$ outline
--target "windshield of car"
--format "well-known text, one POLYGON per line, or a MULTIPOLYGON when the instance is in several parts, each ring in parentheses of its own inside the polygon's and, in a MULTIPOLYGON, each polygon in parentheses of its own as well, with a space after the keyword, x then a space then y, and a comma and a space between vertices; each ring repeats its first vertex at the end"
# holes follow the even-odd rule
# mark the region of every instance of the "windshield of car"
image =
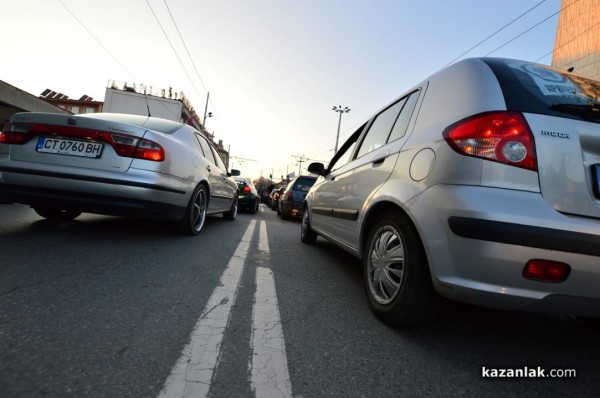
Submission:
POLYGON ((600 97, 600 82, 586 77, 547 66, 520 61, 493 59, 485 60, 496 75, 503 91, 508 110, 534 113, 599 121, 600 97))

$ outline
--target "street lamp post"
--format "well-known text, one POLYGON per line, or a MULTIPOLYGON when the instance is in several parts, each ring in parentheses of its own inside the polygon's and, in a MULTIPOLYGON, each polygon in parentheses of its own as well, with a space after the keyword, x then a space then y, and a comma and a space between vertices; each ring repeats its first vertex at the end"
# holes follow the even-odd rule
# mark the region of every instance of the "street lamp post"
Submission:
POLYGON ((333 106, 332 110, 339 113, 338 129, 337 130, 336 141, 334 150, 334 154, 337 153, 338 147, 339 138, 341 122, 342 114, 350 112, 351 109, 347 107, 342 108, 341 104, 339 107, 333 106))

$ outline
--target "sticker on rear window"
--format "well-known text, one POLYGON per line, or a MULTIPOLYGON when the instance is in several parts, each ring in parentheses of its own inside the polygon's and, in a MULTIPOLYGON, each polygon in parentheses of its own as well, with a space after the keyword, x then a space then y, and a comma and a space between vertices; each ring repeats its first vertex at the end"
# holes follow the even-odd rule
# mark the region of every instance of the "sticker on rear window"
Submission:
POLYGON ((514 69, 518 69, 528 74, 532 79, 544 96, 556 96, 572 98, 581 97, 583 94, 578 86, 566 77, 561 74, 546 68, 531 64, 513 63, 508 66, 514 69))

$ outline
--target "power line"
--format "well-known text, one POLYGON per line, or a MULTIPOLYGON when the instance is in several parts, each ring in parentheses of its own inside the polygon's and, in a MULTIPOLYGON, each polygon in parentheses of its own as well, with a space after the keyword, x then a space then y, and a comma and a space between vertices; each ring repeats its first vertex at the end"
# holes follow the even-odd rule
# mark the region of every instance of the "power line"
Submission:
POLYGON ((208 90, 205 86, 202 80, 194 62, 192 57, 191 56, 186 44, 180 32, 177 24, 167 4, 166 0, 164 0, 165 7, 166 7, 169 14, 181 41, 185 49, 189 59, 196 73, 196 75, 202 86, 205 90, 207 92, 209 91, 208 90))
POLYGON ((61 5, 90 35, 114 60, 136 80, 138 80, 134 73, 129 70, 101 41, 90 31, 82 21, 78 19, 75 15, 61 0, 57 0, 61 5))
POLYGON ((547 0, 543 0, 537 4, 508 23, 472 47, 455 58, 447 64, 440 69, 443 69, 448 66, 471 51, 485 42, 515 22, 546 1, 547 0))
POLYGON ((156 14, 153 9, 148 0, 146 0, 146 2, 151 11, 155 18, 165 37, 173 51, 180 64, 186 75, 190 81, 194 89, 199 96, 202 97, 182 61, 165 31, 156 14))

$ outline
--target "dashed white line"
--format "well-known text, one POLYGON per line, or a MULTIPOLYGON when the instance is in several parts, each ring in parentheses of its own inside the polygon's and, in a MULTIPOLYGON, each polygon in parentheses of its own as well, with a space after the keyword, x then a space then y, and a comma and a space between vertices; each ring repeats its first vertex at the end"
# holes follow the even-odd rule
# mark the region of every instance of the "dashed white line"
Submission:
POLYGON ((222 340, 229 318, 231 309, 235 302, 240 279, 254 230, 256 221, 252 220, 228 265, 221 277, 219 285, 213 292, 192 333, 190 341, 184 349, 180 358, 171 372, 159 397, 164 398, 187 397, 206 397, 209 391, 212 378, 218 362, 222 340))
MULTIPOLYGON (((257 267, 256 274, 256 290, 253 311, 252 339, 251 344, 253 351, 252 359, 249 363, 251 378, 251 387, 257 398, 270 397, 293 397, 289 375, 286 351, 277 298, 274 277, 270 269, 263 267, 257 267)), ((261 221, 259 232, 259 249, 269 255, 268 235, 265 222, 261 221)))
POLYGON ((283 331, 280 318, 273 274, 270 269, 259 266, 256 270, 256 281, 257 287, 253 309, 253 326, 252 340, 253 354, 251 362, 251 386, 257 398, 292 397, 292 392, 287 360, 283 331))
POLYGON ((266 254, 270 254, 270 250, 269 246, 267 233, 266 224, 263 220, 260 224, 259 235, 259 250, 264 252, 266 254))

